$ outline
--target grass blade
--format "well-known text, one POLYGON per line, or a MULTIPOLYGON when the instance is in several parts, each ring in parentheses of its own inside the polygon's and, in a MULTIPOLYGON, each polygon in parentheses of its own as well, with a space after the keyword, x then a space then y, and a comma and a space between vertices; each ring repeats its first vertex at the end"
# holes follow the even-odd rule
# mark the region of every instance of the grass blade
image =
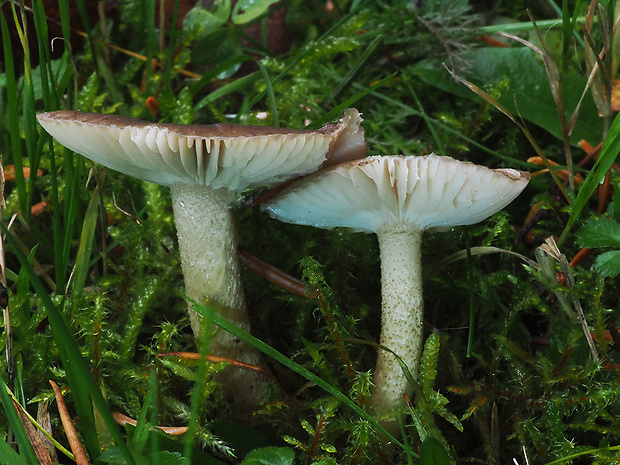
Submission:
POLYGON ((260 70, 265 82, 270 112, 272 114, 273 122, 272 120, 273 126, 279 127, 279 121, 276 103, 273 89, 272 84, 270 80, 269 75, 263 64, 259 61, 257 61, 260 70))
POLYGON ((431 118, 425 110, 418 96, 411 85, 411 83, 405 78, 405 84, 409 92, 413 98, 418 108, 418 110, 421 114, 435 142, 438 151, 440 155, 445 156, 447 155, 444 145, 439 135, 431 118))
MULTIPOLYGON (((23 31, 18 25, 17 11, 13 10, 14 19, 18 32, 23 51, 23 59, 24 69, 22 95, 22 112, 21 117, 23 126, 24 140, 27 156, 30 162, 31 167, 36 161, 36 146, 37 140, 35 107, 34 87, 30 56, 30 48, 25 28, 25 24, 23 31)), ((32 204, 32 190, 25 186, 25 192, 20 192, 20 206, 23 217, 29 220, 30 216, 30 208, 32 204), (25 198, 21 198, 22 194, 25 198)), ((25 23, 25 16, 22 9, 22 17, 25 23)), ((10 113, 15 116, 18 113, 10 113)), ((16 168, 17 170, 17 163, 15 163, 16 168)))
POLYGON ((464 236, 467 268, 467 278, 469 282, 469 291, 470 309, 468 335, 466 355, 469 359, 473 354, 474 333, 475 323, 475 309, 476 283, 474 275, 472 260, 472 256, 469 238, 469 231, 467 226, 465 226, 464 236))
MULTIPOLYGON (((8 26, 4 16, 0 11, 0 17, 2 34, 4 58, 4 64, 6 83, 8 126, 10 137, 12 161, 15 166, 16 180, 20 210, 25 211, 27 198, 25 181, 23 173, 22 152, 22 147, 20 134, 19 121, 17 115, 19 115, 18 106, 18 94, 12 48, 8 26)), ((14 20, 18 19, 14 10, 14 20)))
POLYGON ((191 84, 190 89, 190 93, 194 95, 199 92, 202 88, 208 84, 219 75, 224 72, 238 64, 248 61, 252 60, 251 56, 245 55, 239 55, 225 61, 213 69, 203 74, 199 80, 191 84))
POLYGON ((215 90, 198 102, 194 107, 194 113, 210 103, 222 97, 252 84, 260 77, 258 73, 255 72, 246 76, 236 79, 225 85, 215 90))
POLYGON ((63 221, 64 235, 62 243, 56 245, 56 247, 62 247, 62 259, 55 267, 61 267, 63 277, 62 281, 57 283, 58 288, 66 282, 67 268, 71 251, 71 245, 78 230, 78 218, 81 217, 81 195, 82 191, 81 187, 84 168, 84 158, 66 149, 64 150, 65 164, 65 201, 63 207, 63 221))
POLYGON ((156 41, 155 28, 155 8, 156 10, 155 0, 147 0, 143 4, 143 6, 146 10, 143 16, 146 22, 146 38, 147 46, 145 74, 145 90, 144 94, 148 96, 151 95, 151 86, 153 67, 153 60, 156 46, 155 41, 156 41))
MULTIPOLYGON (((1 401, 7 418, 20 449, 20 453, 24 458, 24 463, 31 465, 37 465, 39 462, 35 454, 31 444, 28 438, 25 430, 13 405, 13 403, 7 391, 7 387, 1 377, 0 379, 0 401, 1 401)), ((0 448, 0 453, 2 453, 2 448, 0 448)), ((7 443, 3 441, 5 445, 7 443)), ((7 445, 9 449, 11 448, 7 445)))
POLYGON ((93 240, 97 224, 99 201, 99 187, 96 187, 91 198, 91 200, 85 214, 74 270, 72 285, 72 292, 76 295, 80 295, 84 287, 89 269, 93 240))
MULTIPOLYGON (((193 451, 193 443, 196 433, 198 425, 199 404, 202 388, 201 382, 205 376, 207 364, 207 357, 205 356, 209 350, 210 337, 203 337, 199 347, 200 357, 196 377, 196 382, 191 392, 190 409, 190 413, 186 438, 184 445, 184 451, 183 456, 184 464, 190 464, 193 451)), ((203 315, 207 316, 207 324, 204 329, 204 334, 211 334, 212 331, 211 318, 215 313, 211 307, 199 307, 204 311, 203 315)))
POLYGON ((575 224, 584 208, 596 189, 600 184, 611 167, 620 152, 620 116, 616 115, 601 149, 599 157, 588 174, 574 201, 570 216, 558 243, 560 246, 566 239, 571 229, 575 224))
MULTIPOLYGON (((176 29, 180 0, 175 0, 174 3, 173 12, 171 20, 171 27, 169 33, 168 44, 167 42, 166 59, 164 73, 164 83, 163 88, 170 88, 171 73, 174 62, 174 56, 176 49, 176 29)), ((159 31, 163 36, 164 32, 159 31)))
MULTIPOLYGON (((70 34, 71 30, 71 22, 69 0, 59 0, 58 4, 59 8, 63 41, 63 46, 65 47, 65 51, 63 55, 64 60, 71 64, 71 53, 66 44, 71 44, 71 38, 70 34)), ((67 97, 65 101, 69 102, 69 106, 73 108, 77 107, 76 95, 77 81, 77 74, 75 77, 74 86, 67 85, 66 93, 67 97)), ((59 91, 63 90, 61 87, 59 91)))

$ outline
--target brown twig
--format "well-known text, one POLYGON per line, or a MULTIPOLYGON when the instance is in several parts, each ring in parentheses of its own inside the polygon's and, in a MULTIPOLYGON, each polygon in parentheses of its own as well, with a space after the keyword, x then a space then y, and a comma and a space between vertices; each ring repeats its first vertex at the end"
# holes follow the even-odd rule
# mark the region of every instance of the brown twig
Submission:
POLYGON ((61 391, 57 384, 52 380, 48 380, 54 392, 60 417, 71 449, 75 458, 76 465, 89 465, 88 460, 78 436, 75 428, 72 422, 61 391))
POLYGON ((572 268, 578 265, 589 255, 591 250, 588 248, 582 248, 572 259, 570 262, 569 266, 572 268))
POLYGON ((249 206, 249 208, 253 208, 266 201, 272 198, 284 189, 298 178, 293 178, 282 183, 271 189, 253 201, 249 206))
POLYGON ((35 454, 42 465, 52 465, 53 463, 49 453, 44 445, 38 432, 19 403, 12 399, 13 405, 23 425, 27 435, 32 445, 35 454))
POLYGON ((38 402, 37 420, 39 427, 44 431, 40 431, 39 435, 53 462, 58 462, 58 459, 55 447, 50 438, 52 435, 52 428, 50 415, 48 409, 50 400, 38 402))
POLYGON ((576 165, 579 167, 583 167, 589 160, 597 158, 600 151, 602 147, 602 142, 595 147, 593 147, 586 141, 582 139, 579 143, 580 148, 586 153, 586 157, 585 157, 576 165))
MULTIPOLYGON (((137 426, 137 421, 134 419, 119 412, 113 412, 113 416, 115 420, 119 425, 123 426, 129 424, 133 426, 137 426)), ((156 426, 156 428, 170 435, 183 435, 188 431, 188 427, 174 427, 156 426)))
POLYGON ((610 174, 609 170, 605 175, 603 182, 598 188, 599 192, 599 196, 598 213, 603 214, 606 210, 609 202, 611 190, 610 174))
POLYGON ((314 436, 312 445, 308 451, 306 465, 310 465, 314 460, 314 454, 320 442, 320 438, 326 423, 327 417, 324 415, 322 415, 317 426, 314 436))
MULTIPOLYGON (((579 143, 580 148, 585 151, 587 155, 576 165, 582 168, 589 160, 597 160, 601 150, 603 143, 599 143, 596 147, 592 147, 587 141, 581 140, 579 143)), ((614 163, 610 166, 616 171, 620 172, 620 166, 614 163)))
POLYGON ((307 290, 304 284, 299 280, 287 274, 270 264, 243 250, 239 250, 239 256, 241 260, 248 268, 264 278, 268 280, 282 288, 302 297, 313 298, 317 296, 315 292, 307 290))
MULTIPOLYGON (((214 363, 227 362, 236 367, 256 372, 266 372, 263 368, 236 360, 210 354, 203 357, 207 360, 214 363)), ((157 358, 170 357, 177 357, 184 360, 200 360, 201 356, 200 354, 191 352, 168 352, 164 353, 158 353, 157 358)))

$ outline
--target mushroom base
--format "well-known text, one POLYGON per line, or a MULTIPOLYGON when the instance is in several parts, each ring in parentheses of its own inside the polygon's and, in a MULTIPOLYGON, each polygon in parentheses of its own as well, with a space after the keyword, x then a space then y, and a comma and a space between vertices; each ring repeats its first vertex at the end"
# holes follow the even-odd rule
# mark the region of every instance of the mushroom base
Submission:
MULTIPOLYGON (((400 357, 414 377, 417 377, 423 337, 423 306, 421 264, 421 231, 404 226, 383 229, 377 232, 380 247, 382 298, 382 327, 379 344, 388 348, 400 357)), ((370 401, 371 406, 378 417, 389 414, 404 406, 403 394, 410 395, 412 390, 397 360, 392 353, 385 350, 379 350, 373 380, 374 388, 370 401)), ((397 431, 398 425, 395 420, 383 424, 392 434, 397 431)))
MULTIPOLYGON (((172 185, 171 190, 173 207, 185 285, 185 293, 192 300, 217 307, 217 313, 249 333, 250 327, 239 269, 235 232, 231 213, 228 208, 230 193, 224 189, 216 190, 206 186, 172 185)), ((236 413, 257 407, 261 401, 265 401, 270 379, 267 375, 231 366, 217 376, 236 413)), ((257 366, 264 367, 262 356, 257 350, 223 329, 217 328, 211 336, 210 351, 215 355, 257 366)), ((205 321, 191 307, 191 302, 187 303, 192 328, 197 340, 204 336, 205 321)))

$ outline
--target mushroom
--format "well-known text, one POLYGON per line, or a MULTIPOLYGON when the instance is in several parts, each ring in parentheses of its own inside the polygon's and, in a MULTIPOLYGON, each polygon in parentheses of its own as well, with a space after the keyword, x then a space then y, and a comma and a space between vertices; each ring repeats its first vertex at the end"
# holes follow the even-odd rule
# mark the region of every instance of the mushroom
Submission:
MULTIPOLYGON (((360 114, 354 109, 348 109, 338 123, 329 124, 316 131, 225 124, 201 125, 158 124, 121 116, 69 111, 58 111, 39 114, 37 118, 42 126, 59 142, 70 149, 108 167, 137 178, 170 187, 191 324, 197 340, 202 334, 201 318, 191 308, 191 300, 216 306, 219 314, 249 332, 249 320, 239 270, 235 232, 229 206, 237 192, 249 187, 280 182, 315 171, 322 165, 354 159, 365 155, 366 145, 360 114)), ((267 386, 266 378, 246 370, 227 370, 219 376, 225 392, 241 409, 258 405, 267 386)), ((210 350, 215 355, 259 366, 263 365, 259 352, 220 328, 211 336, 210 350)))
MULTIPOLYGON (((287 222, 324 228, 347 227, 357 231, 377 234, 380 249, 382 301, 382 320, 380 344, 397 354, 413 374, 417 376, 423 336, 423 316, 421 240, 423 231, 443 231, 456 226, 478 223, 506 206, 523 190, 529 181, 529 173, 508 169, 492 169, 432 154, 427 156, 378 156, 347 162, 323 170, 294 182, 263 205, 273 217, 287 222)), ((411 394, 411 389, 395 357, 389 351, 379 350, 373 379, 374 387, 370 403, 377 415, 388 415, 403 405, 403 393, 411 394)), ((392 431, 398 426, 393 422, 392 431)))

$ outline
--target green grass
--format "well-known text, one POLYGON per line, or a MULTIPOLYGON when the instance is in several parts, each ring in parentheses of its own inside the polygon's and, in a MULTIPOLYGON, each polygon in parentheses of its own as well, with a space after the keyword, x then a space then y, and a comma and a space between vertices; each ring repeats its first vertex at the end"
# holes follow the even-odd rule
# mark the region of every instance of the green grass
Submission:
MULTIPOLYGON (((430 0, 416 11, 409 1, 334 1, 334 11, 324 10, 324 2, 287 1, 286 24, 292 41, 289 53, 271 54, 265 33, 249 38, 243 15, 231 17, 227 1, 213 11, 194 12, 177 28, 180 2, 170 2, 174 28, 160 37, 158 1, 120 1, 114 11, 106 11, 107 37, 103 42, 100 19, 87 19, 87 4, 59 0, 60 34, 72 46, 53 59, 43 2, 34 0, 31 14, 18 2, 3 2, 0 22, 3 56, 0 66, 0 151, 4 168, 14 164, 16 175, 3 185, 1 268, 9 291, 10 339, 5 320, 1 335, 0 382, 0 463, 38 463, 5 385, 31 415, 52 398, 49 379, 59 384, 92 463, 180 464, 185 463, 242 463, 290 464, 436 463, 432 459, 457 463, 613 463, 619 459, 620 427, 617 331, 620 290, 612 263, 603 273, 597 256, 613 257, 606 243, 587 236, 608 229, 605 217, 618 219, 618 202, 599 203, 600 182, 608 175, 614 200, 620 179, 613 164, 618 154, 618 119, 600 118, 587 91, 574 125, 593 147, 603 141, 599 158, 577 168, 585 155, 566 131, 585 84, 582 20, 585 2, 496 2, 490 10, 479 2, 430 0), (94 165, 54 142, 36 123, 36 113, 64 108, 121 114, 149 120, 182 123, 238 122, 300 128, 308 121, 315 128, 335 119, 350 105, 362 111, 370 155, 439 153, 493 167, 540 170, 527 159, 538 154, 560 165, 535 177, 516 202, 480 225, 425 236, 423 250, 427 342, 420 378, 391 449, 379 446, 381 426, 366 406, 377 347, 380 299, 378 246, 374 237, 344 230, 327 231, 282 224, 249 205, 262 191, 245 192, 234 205, 240 247, 320 292, 320 298, 308 299, 293 294, 244 268, 243 280, 254 322, 251 336, 201 307, 213 322, 264 351, 284 394, 243 418, 231 418, 214 377, 226 364, 157 356, 166 352, 207 352, 207 347, 196 347, 186 315, 183 285, 168 190, 94 165), (519 33, 545 51, 547 63, 514 49, 526 46, 512 41, 510 49, 489 47, 475 37, 502 29, 489 21, 501 15, 509 23, 504 30, 519 33), (495 71, 492 66, 498 56, 523 59, 509 77, 495 71), (599 359, 595 362, 580 323, 568 317, 581 307, 599 359), (583 244, 599 244, 581 264, 561 268, 580 251, 576 238, 583 244), (189 426, 189 433, 175 438, 150 429, 154 425, 189 426), (480 88, 479 96, 452 79, 441 63, 455 63, 454 74, 480 88), (550 60, 557 64, 559 91, 554 100, 547 79, 550 60), (584 181, 571 190, 560 171, 572 165, 584 181), (562 258, 540 252, 544 237, 555 236, 562 258), (137 426, 118 427, 111 414, 117 411, 137 419, 137 426), (542 35, 537 36, 523 9, 531 7, 542 35), (159 113, 153 116, 145 103, 150 96, 159 101, 159 113), (492 106, 498 101, 522 128, 492 106), (48 204, 43 213, 29 213, 42 200, 48 204), (70 29, 85 31, 83 47, 70 29), (531 233, 515 242, 525 224, 531 233), (30 18, 24 34, 22 17, 30 18)), ((603 15, 595 21, 590 37, 596 48, 612 50, 611 20, 603 15)), ((267 2, 256 1, 246 12, 256 25, 267 25, 267 2)), ((67 445, 54 402, 50 405, 53 437, 67 445)), ((605 73, 597 85, 618 74, 604 58, 605 73)), ((69 456, 60 454, 59 463, 72 463, 69 456)), ((607 13, 614 2, 600 2, 607 13)))

